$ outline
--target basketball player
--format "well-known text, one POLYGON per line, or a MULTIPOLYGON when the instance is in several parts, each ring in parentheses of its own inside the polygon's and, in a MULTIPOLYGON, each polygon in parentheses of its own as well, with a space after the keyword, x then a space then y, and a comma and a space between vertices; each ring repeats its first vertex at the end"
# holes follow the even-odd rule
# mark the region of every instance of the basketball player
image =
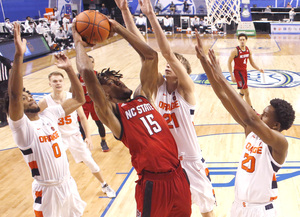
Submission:
MULTIPOLYGON (((20 34, 20 25, 14 22, 14 31, 15 53, 13 65, 9 81, 9 97, 6 104, 9 117, 9 125, 12 131, 14 139, 30 168, 34 180, 32 186, 32 190, 34 201, 33 207, 36 217, 51 217, 55 216, 68 217, 72 216, 77 217, 82 216, 86 203, 80 198, 75 181, 70 175, 69 166, 66 153, 63 149, 62 139, 58 128, 57 119, 70 114, 84 103, 84 96, 83 91, 75 73, 71 71, 67 71, 71 83, 75 90, 72 98, 67 100, 60 105, 47 108, 43 113, 39 114, 40 109, 30 93, 23 88, 23 74, 22 69, 23 56, 26 50, 26 39, 21 40, 20 34)), ((58 61, 63 57, 59 54, 54 57, 58 61)))
POLYGON ((276 216, 276 213, 273 202, 277 198, 278 192, 276 178, 276 174, 283 165, 286 159, 288 151, 288 142, 281 132, 290 128, 295 118, 295 113, 291 105, 283 99, 271 99, 270 104, 264 110, 262 115, 258 116, 254 110, 240 97, 227 81, 223 75, 218 61, 212 49, 209 52, 210 63, 204 53, 201 41, 198 33, 196 33, 197 41, 196 50, 197 56, 200 60, 214 91, 226 109, 232 116, 245 130, 246 139, 236 175, 235 184, 235 200, 232 205, 231 214, 232 217, 261 217, 276 216))
MULTIPOLYGON (((94 120, 98 128, 98 131, 101 138, 101 142, 100 144, 103 152, 107 152, 109 151, 109 147, 107 146, 106 139, 106 135, 105 128, 101 121, 99 119, 94 109, 94 104, 90 97, 88 93, 84 82, 79 73, 78 76, 78 77, 83 88, 85 96, 86 101, 84 105, 82 106, 83 108, 84 113, 87 119, 88 119, 90 113, 93 120, 94 120)), ((80 130, 83 136, 84 140, 86 136, 82 127, 81 122, 79 122, 80 130)), ((90 57, 93 64, 93 69, 95 66, 94 59, 92 56, 88 56, 90 57)), ((94 70, 94 71, 97 75, 97 71, 94 70)))
POLYGON ((177 149, 175 141, 171 134, 165 121, 162 117, 155 109, 153 105, 152 95, 156 87, 152 81, 157 73, 158 61, 156 52, 136 36, 128 31, 114 20, 110 20, 111 30, 111 35, 115 32, 127 40, 140 56, 142 61, 141 74, 146 74, 145 71, 149 72, 147 77, 141 77, 141 85, 140 92, 135 95, 133 99, 130 99, 132 92, 120 79, 121 75, 114 71, 108 69, 100 74, 98 74, 98 80, 94 73, 92 64, 83 47, 84 43, 73 25, 73 31, 76 53, 77 68, 84 80, 91 98, 94 102, 96 112, 101 121, 110 128, 116 138, 122 141, 129 149, 132 163, 139 177, 136 187, 137 216, 166 217, 186 217, 191 215, 191 195, 188 182, 187 177, 179 162, 177 149))
MULTIPOLYGON (((107 194, 108 197, 112 198, 116 196, 114 191, 104 180, 100 171, 99 167, 94 160, 90 151, 87 146, 92 147, 92 143, 91 136, 89 131, 88 122, 84 114, 82 107, 79 107, 78 109, 69 115, 58 119, 58 123, 59 129, 62 135, 62 139, 65 145, 65 149, 69 149, 76 163, 82 162, 89 167, 92 173, 98 180, 101 184, 103 192, 107 194), (87 137, 84 141, 79 130, 77 115, 77 113, 80 118, 87 137)), ((58 72, 53 72, 48 75, 49 84, 53 91, 52 93, 44 97, 38 104, 41 110, 42 111, 48 107, 62 104, 66 100, 72 98, 72 93, 64 91, 64 77, 62 73, 58 72)), ((63 54, 60 55, 63 57, 58 64, 57 63, 58 68, 64 69, 65 71, 69 70, 74 72, 70 61, 68 57, 63 54)))
POLYGON ((238 35, 239 44, 241 45, 237 46, 234 50, 233 49, 228 60, 228 67, 231 77, 232 81, 237 83, 237 88, 240 89, 240 94, 242 98, 245 96, 245 100, 252 108, 252 104, 250 99, 248 86, 247 83, 247 63, 248 59, 253 68, 254 68, 264 74, 264 70, 258 67, 254 62, 252 55, 252 53, 246 45, 247 39, 248 39, 246 34, 242 33, 238 35), (234 71, 232 74, 232 62, 234 59, 234 71))
MULTIPOLYGON (((203 216, 207 217, 214 216, 213 210, 215 203, 214 191, 210 180, 208 168, 202 155, 200 145, 198 144, 197 137, 193 123, 196 101, 194 93, 194 84, 189 75, 191 72, 190 62, 181 55, 173 52, 167 39, 157 19, 151 4, 151 0, 144 0, 140 2, 141 10, 148 18, 153 29, 160 49, 164 57, 168 63, 165 70, 165 78, 159 73, 152 77, 157 77, 157 81, 154 81, 157 88, 154 93, 156 97, 155 104, 158 110, 168 123, 168 126, 177 144, 179 157, 182 166, 186 171, 190 181, 190 188, 192 195, 192 202, 198 205, 203 216)), ((140 75, 146 77, 149 72, 146 75, 142 74, 140 75)))

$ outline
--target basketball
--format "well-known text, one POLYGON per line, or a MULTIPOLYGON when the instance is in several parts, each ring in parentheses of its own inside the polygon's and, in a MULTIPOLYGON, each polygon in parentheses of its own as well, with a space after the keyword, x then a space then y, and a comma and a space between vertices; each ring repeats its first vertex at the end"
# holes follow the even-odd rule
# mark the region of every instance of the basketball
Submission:
POLYGON ((110 24, 107 17, 103 14, 99 12, 92 10, 86 10, 77 15, 76 20, 75 26, 78 33, 82 36, 83 40, 89 44, 93 45, 101 42, 107 39, 109 35, 110 31, 110 24))

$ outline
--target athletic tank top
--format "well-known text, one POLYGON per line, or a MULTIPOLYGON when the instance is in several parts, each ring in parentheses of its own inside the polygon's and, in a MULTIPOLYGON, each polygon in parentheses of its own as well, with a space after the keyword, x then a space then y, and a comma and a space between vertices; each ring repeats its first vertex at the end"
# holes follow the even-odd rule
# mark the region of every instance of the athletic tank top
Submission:
POLYGON ((269 202, 277 198, 278 193, 276 177, 276 174, 282 166, 275 161, 272 156, 269 149, 268 145, 263 142, 257 135, 252 132, 246 137, 245 145, 243 149, 243 153, 240 161, 236 175, 235 186, 235 196, 238 200, 250 203, 256 203, 256 204, 269 202))
MULTIPOLYGON (((88 92, 84 81, 81 75, 79 73, 78 77, 82 86, 82 88, 83 88, 86 101, 86 103, 91 102, 92 101, 89 95, 88 96, 88 92)), ((97 71, 94 71, 95 74, 97 74, 97 71)))
POLYGON ((250 52, 247 46, 244 48, 246 48, 245 51, 242 51, 240 47, 238 45, 236 48, 238 52, 238 56, 234 58, 234 70, 247 70, 247 61, 250 55, 250 52))
POLYGON ((191 105, 185 101, 183 97, 178 93, 177 89, 173 92, 170 95, 167 90, 166 81, 158 88, 157 96, 155 102, 157 108, 160 114, 164 117, 173 136, 177 144, 179 156, 193 157, 200 156, 202 159, 201 149, 199 144, 197 140, 197 137, 193 122, 194 114, 195 110, 195 106, 191 105))
POLYGON ((138 96, 130 101, 123 103, 118 103, 117 107, 119 111, 119 117, 122 127, 121 140, 129 149, 131 156, 132 165, 133 165, 139 175, 145 170, 153 172, 165 172, 173 170, 179 165, 178 155, 176 143, 170 131, 166 122, 154 107, 150 103, 147 99, 141 96, 138 96))
MULTIPOLYGON (((79 126, 77 116, 77 112, 75 111, 70 114, 62 118, 60 118, 58 119, 58 123, 59 129, 63 137, 65 137, 79 133, 79 126)), ((60 104, 58 103, 56 103, 51 96, 51 94, 49 94, 44 97, 47 103, 48 107, 52 106, 56 106, 60 104)), ((66 92, 66 98, 65 100, 72 98, 72 93, 68 92, 66 92)))

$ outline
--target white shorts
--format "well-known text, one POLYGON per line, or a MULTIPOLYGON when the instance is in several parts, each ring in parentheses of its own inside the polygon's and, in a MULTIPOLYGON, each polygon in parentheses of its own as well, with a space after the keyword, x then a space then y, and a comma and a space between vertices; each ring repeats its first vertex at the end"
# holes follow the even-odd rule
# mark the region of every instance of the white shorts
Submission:
POLYGON ((92 158, 92 157, 91 153, 83 139, 81 135, 82 134, 76 134, 66 137, 63 136, 62 139, 64 144, 66 148, 66 150, 69 149, 76 163, 79 163, 83 161, 88 158, 92 158))
POLYGON ((274 209, 274 204, 271 202, 270 202, 263 204, 247 204, 247 203, 235 200, 232 205, 231 212, 231 217, 276 217, 277 215, 275 207, 274 209))
POLYGON ((62 182, 58 184, 48 185, 44 185, 39 183, 35 180, 32 184, 32 190, 34 202, 33 207, 36 217, 41 217, 39 216, 48 217, 78 217, 82 216, 85 208, 86 204, 81 198, 78 192, 76 183, 72 177, 68 175, 62 182))
POLYGON ((207 176, 208 170, 204 161, 204 164, 201 159, 195 160, 191 160, 183 159, 182 161, 181 159, 181 164, 187 173, 190 183, 190 187, 192 198, 192 203, 194 203, 199 206, 201 214, 202 213, 206 213, 212 211, 216 203, 216 198, 215 200, 214 191, 211 182, 207 176))

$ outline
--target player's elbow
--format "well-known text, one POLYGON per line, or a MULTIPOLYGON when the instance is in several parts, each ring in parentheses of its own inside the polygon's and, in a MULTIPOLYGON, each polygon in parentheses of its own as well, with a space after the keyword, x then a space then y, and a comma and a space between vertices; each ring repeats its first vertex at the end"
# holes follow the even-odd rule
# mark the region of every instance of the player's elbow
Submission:
POLYGON ((258 120, 258 116, 256 114, 252 114, 252 111, 251 114, 246 116, 247 117, 244 117, 242 121, 244 122, 242 123, 246 123, 244 124, 250 127, 255 127, 255 124, 256 126, 258 120))

